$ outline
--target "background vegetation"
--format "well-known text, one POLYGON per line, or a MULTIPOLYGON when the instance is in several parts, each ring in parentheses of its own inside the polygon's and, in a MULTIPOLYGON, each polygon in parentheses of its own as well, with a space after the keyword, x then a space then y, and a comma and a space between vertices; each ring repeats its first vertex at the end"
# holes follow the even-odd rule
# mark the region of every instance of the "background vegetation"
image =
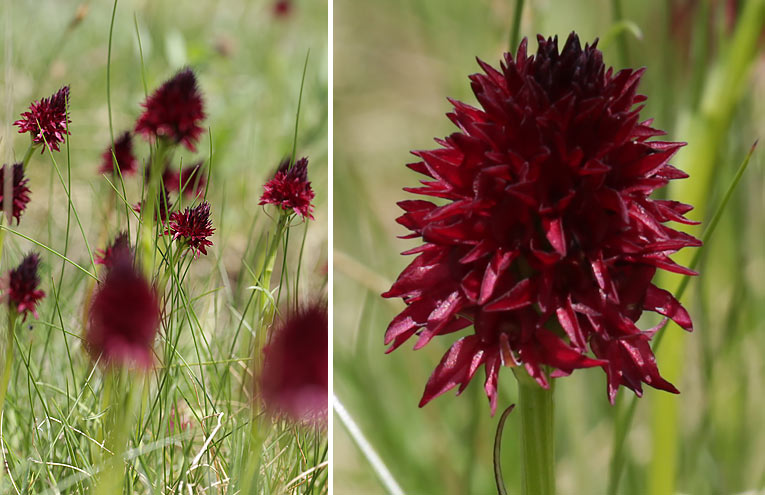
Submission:
MULTIPOLYGON (((446 136, 455 129, 443 114, 450 110, 447 95, 475 105, 467 76, 478 71, 476 56, 494 65, 508 48, 515 1, 383 0, 376 2, 335 1, 334 266, 335 271, 334 392, 406 493, 495 494, 491 459, 493 438, 499 414, 492 418, 478 379, 458 399, 449 393, 419 410, 417 406, 424 384, 453 339, 437 339, 416 353, 407 345, 386 357, 382 340, 387 325, 403 303, 379 298, 410 259, 397 255, 414 244, 395 238, 405 232, 394 220, 400 213, 394 202, 412 197, 400 189, 415 184, 419 176, 403 166, 413 159, 408 150, 435 148, 432 138, 446 136)), ((765 173, 762 150, 757 150, 700 262, 701 276, 691 281, 686 299, 697 330, 691 335, 669 326, 657 360, 660 368, 683 392, 677 397, 647 388, 626 437, 623 474, 617 494, 667 493, 706 494, 761 493, 765 486, 765 430, 763 424, 765 373, 765 225, 760 214, 765 207, 765 173)), ((696 204, 696 219, 709 220, 752 143, 765 132, 764 3, 702 0, 625 2, 598 0, 567 2, 527 0, 521 21, 521 35, 530 37, 530 51, 536 50, 536 34, 566 36, 575 29, 584 43, 598 37, 608 66, 648 68, 639 90, 649 98, 642 117, 649 118, 673 140, 689 142, 672 162, 692 175, 669 195, 696 204)), ((557 491, 563 495, 607 493, 616 419, 623 420, 633 397, 623 389, 617 408, 607 404, 605 375, 600 369, 580 370, 556 384, 557 491)), ((336 416, 334 434, 334 473, 336 494, 384 493, 383 486, 336 416)), ((502 462, 509 493, 519 493, 518 416, 513 413, 505 428, 502 462)), ((501 372, 499 410, 517 400, 516 384, 508 369, 501 372)), ((662 283, 674 290, 679 280, 669 278, 662 283)), ((687 263, 692 252, 676 258, 687 263)))
MULTIPOLYGON (((70 84, 71 137, 55 157, 84 230, 82 235, 73 217, 67 224, 67 196, 48 155, 35 154, 28 168, 32 200, 17 230, 89 268, 88 249, 102 248, 124 225, 112 214, 114 191, 97 169, 110 139, 109 111, 116 135, 133 126, 146 94, 187 64, 195 69, 205 101, 209 133, 202 136, 196 155, 185 151, 175 157, 187 164, 196 159, 212 160, 208 197, 213 211, 214 246, 192 265, 182 285, 175 284, 164 331, 180 332, 180 339, 174 347, 159 336, 155 347, 170 356, 148 379, 141 417, 130 438, 128 488, 131 493, 170 493, 182 490, 195 493, 234 493, 232 484, 249 456, 242 448, 251 406, 241 391, 249 389, 246 346, 232 346, 237 325, 254 334, 264 329, 256 311, 241 315, 255 279, 252 269, 262 262, 265 236, 273 234, 275 220, 257 203, 264 183, 292 148, 303 63, 310 52, 303 93, 297 155, 310 157, 309 176, 316 194, 315 221, 292 228, 287 260, 278 257, 273 286, 283 266, 289 286, 279 292, 284 300, 321 298, 326 286, 327 230, 327 1, 295 1, 288 16, 276 17, 271 0, 170 2, 145 0, 120 0, 116 10, 111 52, 111 110, 107 104, 107 64, 112 1, 10 1, 2 3, 4 79, 0 80, 3 130, 2 155, 5 162, 20 161, 30 139, 10 126, 33 100, 48 96, 65 84, 70 84), (295 279, 304 231, 306 235, 298 288, 295 279)), ((40 320, 28 318, 17 338, 17 357, 0 433, 7 473, 0 476, 1 493, 83 493, 89 486, 88 476, 98 468, 92 455, 104 417, 101 403, 102 375, 83 350, 80 339, 88 278, 56 256, 37 247, 43 256, 41 288, 48 294, 39 309, 40 320)), ((262 493, 326 493, 326 434, 278 421, 264 445, 262 493)), ((17 235, 7 234, 1 272, 15 265, 33 245, 17 235)), ((129 202, 140 200, 141 174, 125 180, 129 202)), ((150 149, 142 139, 134 138, 136 155, 145 160, 150 149)))

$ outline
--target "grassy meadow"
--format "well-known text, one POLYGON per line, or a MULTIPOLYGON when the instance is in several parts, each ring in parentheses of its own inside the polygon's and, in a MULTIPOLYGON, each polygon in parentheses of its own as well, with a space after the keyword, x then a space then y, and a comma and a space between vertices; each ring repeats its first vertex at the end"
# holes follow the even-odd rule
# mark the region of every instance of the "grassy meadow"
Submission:
MULTIPOLYGON (((137 218, 126 207, 140 201, 145 186, 142 169, 151 146, 138 135, 133 138, 141 172, 123 181, 98 172, 102 155, 114 137, 133 127, 146 96, 185 65, 194 69, 205 104, 206 117, 196 154, 184 149, 173 156, 175 168, 201 159, 209 173, 205 198, 211 205, 214 232, 207 256, 187 257, 177 271, 170 267, 152 370, 132 383, 140 392, 124 452, 125 493, 146 494, 327 493, 327 430, 258 415, 259 445, 251 443, 253 416, 251 343, 262 341, 273 317, 293 304, 326 298, 328 197, 327 131, 328 51, 326 1, 296 1, 288 15, 277 16, 271 1, 160 2, 148 0, 11 2, 0 7, 3 26, 2 143, 3 164, 21 161, 30 139, 11 125, 33 100, 47 97, 68 83, 70 134, 59 152, 35 152, 27 168, 32 198, 18 225, 14 222, 5 234, 0 268, 4 274, 32 249, 41 254, 40 287, 47 294, 38 307, 39 318, 30 317, 16 328, 14 365, 0 428, 3 469, 0 479, 1 494, 93 493, 98 473, 104 469, 104 438, 110 406, 104 370, 84 351, 82 339, 94 277, 104 272, 91 260, 122 229, 138 232, 137 218), (298 218, 274 241, 277 209, 257 205, 264 185, 294 146, 297 157, 310 157, 308 177, 316 194, 314 220, 303 222, 298 218), (270 287, 259 287, 269 242, 278 248, 270 287), (296 115, 307 55, 298 129, 296 115), (245 474, 254 472, 253 483, 247 484, 245 474)), ((153 247, 157 253, 167 248, 168 236, 159 235, 153 247)), ((193 203, 188 197, 174 206, 182 209, 193 203)))
MULTIPOLYGON (((475 56, 496 67, 502 53, 509 50, 515 5, 525 3, 519 33, 529 38, 529 53, 536 52, 536 34, 563 38, 575 29, 583 43, 599 38, 607 66, 647 68, 638 92, 649 97, 640 119, 654 118, 654 127, 667 131, 667 140, 688 142, 670 162, 691 175, 660 193, 695 206, 689 217, 704 222, 692 232, 699 237, 717 210, 752 144, 765 134, 765 2, 580 0, 575 2, 531 1, 391 0, 369 2, 337 0, 334 5, 334 394, 405 494, 496 494, 491 452, 500 411, 518 400, 516 383, 508 369, 500 371, 498 413, 492 418, 482 387, 482 370, 459 398, 448 392, 419 410, 417 406, 427 379, 451 343, 470 330, 435 340, 417 352, 408 344, 386 356, 382 338, 389 321, 404 308, 402 301, 380 298, 411 259, 398 254, 418 244, 395 237, 407 232, 394 221, 401 213, 395 202, 416 197, 401 190, 423 178, 403 166, 415 159, 408 151, 436 148, 433 137, 444 137, 457 130, 444 115, 452 108, 446 96, 476 105, 467 76, 479 71, 475 56)), ((683 299, 694 321, 695 333, 688 334, 671 324, 664 329, 657 357, 658 369, 682 391, 678 396, 648 388, 636 403, 630 390, 620 390, 616 406, 608 404, 605 373, 599 368, 577 371, 555 385, 556 482, 559 495, 597 494, 717 495, 765 493, 765 395, 765 221, 765 157, 760 143, 708 242, 700 251, 699 276, 690 281, 683 299)), ((397 493, 384 483, 345 422, 334 416, 334 482, 337 495, 397 493)), ((519 416, 513 412, 505 425, 501 460, 508 493, 520 493, 519 416)), ((674 257, 680 264, 689 264, 696 250, 688 248, 674 257)), ((659 283, 674 292, 681 279, 664 276, 659 283)))

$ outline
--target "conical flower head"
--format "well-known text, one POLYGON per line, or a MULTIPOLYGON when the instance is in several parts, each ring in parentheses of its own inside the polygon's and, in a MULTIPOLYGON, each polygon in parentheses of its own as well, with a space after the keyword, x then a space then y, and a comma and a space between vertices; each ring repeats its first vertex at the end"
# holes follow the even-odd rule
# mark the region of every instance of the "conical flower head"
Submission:
POLYGON ((114 239, 111 244, 102 250, 96 250, 94 263, 103 265, 109 269, 114 264, 116 260, 122 260, 127 257, 132 258, 133 254, 128 237, 127 232, 123 231, 118 234, 114 239))
POLYGON ((140 272, 134 267, 132 255, 126 250, 113 251, 105 281, 99 286, 93 298, 89 311, 88 325, 85 337, 85 346, 92 358, 110 366, 136 366, 140 368, 149 368, 153 362, 152 348, 160 320, 160 308, 155 290, 140 272))
MULTIPOLYGON (((171 200, 167 189, 164 189, 158 193, 155 204, 155 209, 154 218, 159 220, 163 225, 166 222, 171 213, 173 208, 173 204, 171 200)), ((132 206, 135 212, 141 214, 143 202, 141 201, 132 206)))
POLYGON ((203 130, 200 124, 205 117, 203 100, 197 85, 196 77, 192 69, 186 68, 180 71, 172 78, 159 87, 143 104, 145 110, 136 123, 135 132, 152 141, 162 136, 174 143, 181 143, 191 151, 196 151, 195 144, 203 130))
MULTIPOLYGON (((30 200, 30 190, 27 186, 29 179, 24 174, 23 164, 18 163, 13 165, 12 170, 13 185, 12 186, 13 195, 12 206, 12 217, 16 219, 17 223, 20 222, 20 218, 30 200)), ((0 169, 0 211, 4 209, 4 193, 6 165, 3 165, 0 169)))
POLYGON ((326 303, 313 303, 285 316, 277 323, 270 341, 263 351, 264 359, 259 381, 259 391, 266 408, 273 413, 284 413, 296 421, 313 423, 326 422, 327 414, 328 368, 328 319, 326 303))
POLYGON ((36 304, 46 295, 43 291, 38 289, 40 282, 38 271, 40 260, 39 255, 35 253, 29 253, 22 261, 19 265, 8 273, 6 295, 8 303, 15 311, 25 319, 28 313, 32 313, 35 318, 39 317, 36 310, 36 304))
POLYGON ((264 185, 264 191, 260 199, 259 205, 273 204, 285 211, 291 210, 298 214, 304 219, 308 218, 313 219, 313 206, 311 202, 315 195, 310 183, 307 179, 307 173, 308 159, 304 157, 299 160, 290 167, 289 159, 282 161, 274 177, 264 185))
POLYGON ((138 167, 138 163, 133 153, 132 142, 132 136, 130 132, 123 132, 114 143, 114 147, 109 146, 102 155, 101 167, 99 169, 99 173, 113 173, 115 170, 114 163, 115 159, 121 175, 131 175, 135 173, 138 167))
POLYGON ((198 197, 204 195, 207 180, 203 168, 203 162, 200 161, 182 169, 180 171, 172 167, 166 167, 162 177, 164 188, 168 191, 178 193, 185 197, 198 197))
POLYGON ((664 133, 638 118, 644 96, 635 93, 643 70, 606 70, 596 44, 582 46, 573 32, 560 52, 556 39, 539 38, 537 55, 527 56, 527 40, 522 41, 515 59, 508 53, 498 70, 479 60, 483 72, 470 77, 480 109, 452 99, 455 110, 447 115, 460 130, 441 141, 439 149, 413 152, 421 160, 408 166, 428 178, 421 187, 404 189, 419 195, 440 198, 438 203, 420 199, 399 202, 405 212, 397 221, 411 231, 407 238, 421 238, 424 244, 405 253, 418 255, 384 296, 403 298, 408 307, 392 321, 384 338, 391 351, 418 334, 415 349, 426 345, 432 338, 473 326, 472 332, 456 341, 428 381, 421 405, 457 386, 462 392, 482 364, 485 369, 485 390, 494 411, 500 365, 522 365, 543 388, 550 385, 543 364, 552 369, 552 377, 565 375, 580 367, 602 366, 608 375, 608 395, 612 402, 620 384, 642 394, 642 383, 675 393, 676 389, 661 377, 648 342, 653 334, 635 326, 644 309, 671 318, 688 331, 692 328, 688 313, 671 294, 650 283, 657 268, 684 274, 694 273, 674 263, 668 256, 685 246, 698 246, 701 242, 664 224, 669 221, 692 223, 682 216, 692 207, 674 201, 650 199, 648 195, 671 180, 687 176, 667 162, 683 144, 651 139, 664 133))
POLYGON ((67 108, 69 96, 69 86, 65 86, 50 97, 31 103, 28 111, 21 114, 21 119, 14 122, 19 128, 19 133, 30 133, 35 144, 47 143, 51 150, 60 151, 59 143, 65 143, 65 136, 69 134, 68 125, 71 121, 67 119, 67 108))
POLYGON ((204 202, 195 207, 188 207, 182 212, 178 211, 171 214, 167 233, 172 234, 174 242, 178 240, 184 243, 194 252, 194 256, 198 257, 200 253, 205 255, 207 254, 206 247, 214 244, 208 238, 215 232, 210 217, 210 203, 204 202))

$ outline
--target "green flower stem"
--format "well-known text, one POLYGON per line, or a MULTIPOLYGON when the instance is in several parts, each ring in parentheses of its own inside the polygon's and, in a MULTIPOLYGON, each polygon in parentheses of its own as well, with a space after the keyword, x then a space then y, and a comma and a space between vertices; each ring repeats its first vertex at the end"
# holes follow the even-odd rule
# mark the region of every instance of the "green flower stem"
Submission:
POLYGON ((513 19, 510 36, 510 51, 514 53, 518 48, 520 40, 520 28, 522 16, 524 5, 524 0, 515 0, 515 8, 513 16, 513 19))
POLYGON ((31 141, 29 146, 26 151, 21 163, 22 163, 23 170, 25 171, 28 164, 34 151, 37 147, 33 141, 31 141))
POLYGON ((262 454, 262 448, 265 437, 265 431, 263 427, 262 415, 258 414, 256 409, 253 409, 251 414, 250 431, 247 447, 248 452, 241 477, 240 493, 257 493, 257 482, 260 469, 262 454))
MULTIPOLYGON (((282 238, 289 220, 289 216, 286 213, 280 212, 281 213, 277 223, 276 229, 268 250, 264 264, 264 269, 261 278, 261 286, 267 290, 270 290, 270 283, 274 268, 278 249, 282 242, 282 238)), ((263 310, 267 301, 266 297, 261 297, 261 310, 263 310)))
POLYGON ((0 382, 0 414, 2 413, 12 370, 12 367, 14 355, 14 334, 17 315, 15 308, 8 307, 8 324, 6 340, 5 363, 2 378, 0 382))
POLYGON ((549 389, 544 389, 529 376, 525 370, 518 368, 513 370, 518 381, 519 396, 518 403, 521 419, 522 495, 555 495, 554 426, 553 393, 552 383, 549 389))
POLYGON ((93 492, 96 495, 111 495, 123 493, 124 482, 125 478, 123 453, 126 449, 133 424, 133 417, 137 402, 141 395, 136 393, 137 383, 142 383, 142 378, 137 378, 134 382, 134 378, 129 370, 111 368, 107 373, 106 379, 113 393, 113 397, 107 416, 107 426, 108 430, 105 443, 109 451, 102 470, 98 475, 95 488, 93 492))
POLYGON ((169 146, 164 139, 159 139, 156 151, 151 162, 150 169, 149 179, 141 208, 141 241, 142 263, 145 273, 150 279, 154 271, 154 252, 156 244, 155 233, 156 207, 157 197, 160 191, 162 171, 169 150, 169 146))

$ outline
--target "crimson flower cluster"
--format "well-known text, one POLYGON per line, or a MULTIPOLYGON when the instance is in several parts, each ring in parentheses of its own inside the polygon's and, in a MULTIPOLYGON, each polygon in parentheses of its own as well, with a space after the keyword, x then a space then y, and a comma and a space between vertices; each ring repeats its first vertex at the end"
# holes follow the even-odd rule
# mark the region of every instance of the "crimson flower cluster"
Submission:
MULTIPOLYGON (((22 163, 15 163, 12 168, 12 217, 16 219, 17 223, 20 222, 20 218, 30 200, 30 190, 27 185, 29 180, 25 175, 22 163)), ((0 169, 0 212, 4 208, 4 188, 6 165, 3 165, 0 169)))
POLYGON ((264 349, 264 360, 259 382, 259 389, 262 400, 267 409, 276 414, 282 413, 297 421, 317 424, 326 422, 327 414, 328 368, 328 318, 326 303, 313 303, 283 317, 277 324, 270 341, 264 349))
POLYGON ((132 257, 132 249, 131 249, 127 233, 123 231, 116 236, 112 242, 112 243, 102 250, 96 250, 94 261, 98 264, 104 265, 105 267, 109 268, 113 265, 115 261, 127 257, 132 257))
POLYGON ((205 116, 201 94, 197 86, 196 76, 191 69, 185 68, 180 71, 172 78, 159 87, 143 104, 145 110, 136 123, 135 132, 152 141, 158 138, 165 138, 174 143, 181 143, 192 152, 196 150, 195 144, 203 130, 200 124, 205 116))
POLYGON ((133 264, 133 258, 129 249, 112 249, 107 266, 108 270, 105 279, 95 293, 89 309, 88 325, 85 336, 85 346, 93 360, 100 359, 104 364, 118 366, 135 365, 141 368, 149 368, 153 362, 152 351, 153 343, 160 320, 160 309, 156 291, 133 264))
POLYGON ((9 306, 15 310, 25 320, 28 313, 32 313, 36 319, 38 316, 35 305, 43 298, 45 294, 42 290, 38 289, 40 282, 40 278, 38 274, 38 269, 40 261, 39 255, 35 253, 29 253, 22 261, 19 265, 8 273, 6 295, 9 306))
POLYGON ((399 202, 405 213, 397 221, 412 232, 405 237, 422 239, 423 244, 404 253, 418 255, 383 297, 401 297, 408 306, 390 324, 384 338, 390 352, 417 334, 416 350, 437 336, 453 333, 471 326, 472 330, 453 344, 428 380, 420 406, 456 386, 462 391, 482 365, 485 371, 484 387, 494 413, 500 366, 522 366, 543 387, 549 387, 549 378, 566 375, 579 368, 601 366, 607 374, 609 400, 613 402, 619 386, 626 386, 641 396, 643 383, 676 394, 678 389, 661 377, 649 342, 656 329, 644 331, 635 324, 645 310, 670 318, 687 330, 693 329, 689 315, 673 295, 650 282, 658 268, 690 276, 695 273, 674 263, 669 255, 686 246, 700 246, 698 239, 664 225, 670 221, 691 224, 683 215, 693 207, 674 201, 648 198, 653 191, 686 174, 667 163, 683 143, 653 140, 664 133, 638 117, 645 97, 636 93, 643 70, 606 70, 597 43, 583 47, 573 32, 559 52, 557 39, 539 37, 537 55, 527 55, 527 41, 523 40, 515 57, 507 53, 498 70, 479 60, 483 72, 469 77, 481 109, 450 99, 455 109, 447 116, 460 130, 440 141, 438 150, 412 152, 421 160, 407 166, 428 178, 419 186, 405 191, 438 199, 438 203, 420 199, 399 202))
POLYGON ((69 86, 65 86, 48 98, 43 98, 39 101, 34 101, 30 106, 28 111, 21 114, 21 118, 13 123, 19 127, 19 133, 30 133, 33 142, 37 145, 46 143, 51 150, 60 151, 59 144, 65 142, 65 136, 69 134, 68 125, 71 121, 67 117, 67 109, 69 94, 69 86))
POLYGON ((99 173, 114 173, 114 160, 122 176, 131 175, 135 174, 138 166, 138 163, 133 153, 132 142, 132 136, 130 132, 126 131, 114 142, 114 147, 109 146, 102 155, 102 161, 99 173))
MULTIPOLYGON (((166 191, 180 194, 185 197, 197 197, 204 194, 206 183, 207 182, 204 173, 204 161, 199 161, 191 165, 180 170, 166 164, 162 177, 162 182, 163 186, 166 191)), ((147 167, 147 180, 149 176, 149 170, 147 167)))
POLYGON ((208 239, 214 232, 210 215, 210 203, 204 202, 195 207, 187 207, 184 212, 176 211, 171 214, 167 233, 172 235, 174 241, 179 240, 191 249, 194 254, 195 258, 202 254, 207 255, 206 247, 212 245, 212 241, 208 239))
POLYGON ((307 179, 307 173, 308 159, 304 157, 300 159, 290 167, 290 160, 286 159, 281 163, 275 175, 264 186, 264 191, 259 201, 260 205, 272 204, 287 212, 291 210, 299 215, 304 219, 308 218, 313 219, 313 206, 311 202, 315 195, 310 183, 307 179))

